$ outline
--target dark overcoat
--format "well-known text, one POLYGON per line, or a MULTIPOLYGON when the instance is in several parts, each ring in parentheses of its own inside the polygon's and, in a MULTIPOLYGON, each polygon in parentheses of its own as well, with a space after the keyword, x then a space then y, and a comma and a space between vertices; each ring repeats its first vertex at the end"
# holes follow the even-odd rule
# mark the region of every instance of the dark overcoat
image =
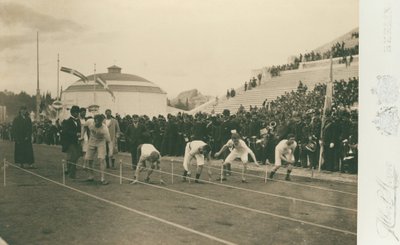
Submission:
POLYGON ((32 123, 31 119, 27 116, 23 117, 22 115, 18 115, 13 121, 12 129, 13 135, 15 142, 14 159, 15 163, 24 164, 29 164, 29 165, 34 163, 34 157, 32 143, 32 123))

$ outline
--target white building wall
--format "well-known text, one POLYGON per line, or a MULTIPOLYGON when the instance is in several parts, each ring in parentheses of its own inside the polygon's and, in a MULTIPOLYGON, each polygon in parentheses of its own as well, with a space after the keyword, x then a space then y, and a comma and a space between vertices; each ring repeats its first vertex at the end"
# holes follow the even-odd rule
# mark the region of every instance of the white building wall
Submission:
POLYGON ((113 114, 117 113, 122 116, 136 114, 141 115, 156 116, 160 114, 165 115, 167 112, 167 99, 166 94, 152 93, 126 92, 114 92, 115 98, 115 102, 107 91, 98 91, 94 94, 93 92, 63 92, 62 96, 63 110, 63 118, 69 117, 69 111, 66 111, 73 105, 77 105, 81 107, 88 107, 91 105, 96 104, 100 106, 100 112, 103 113, 107 109, 111 109, 113 114))

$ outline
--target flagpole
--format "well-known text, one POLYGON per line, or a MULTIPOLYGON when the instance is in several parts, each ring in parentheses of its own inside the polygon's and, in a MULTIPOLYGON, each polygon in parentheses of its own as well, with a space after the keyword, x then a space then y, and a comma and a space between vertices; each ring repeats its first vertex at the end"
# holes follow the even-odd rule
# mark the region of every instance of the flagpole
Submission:
POLYGON ((96 105, 96 63, 94 63, 94 79, 93 83, 94 81, 93 89, 94 101, 94 105, 96 105))
POLYGON ((39 78, 39 35, 37 30, 37 82, 36 99, 36 120, 39 121, 40 119, 39 111, 40 109, 40 95, 39 78))
MULTIPOLYGON (((59 91, 59 62, 60 64, 59 56, 59 52, 57 55, 57 94, 56 101, 60 101, 61 99, 61 97, 59 91)), ((57 114, 56 118, 59 119, 59 109, 56 109, 57 113, 57 114)))
POLYGON ((59 58, 59 54, 57 54, 57 100, 60 100, 59 91, 59 65, 60 61, 59 58))
POLYGON ((331 108, 333 91, 332 85, 333 87, 333 51, 331 48, 330 61, 330 75, 329 80, 327 84, 323 111, 322 118, 321 127, 320 138, 322 142, 322 144, 320 144, 320 150, 319 161, 318 170, 320 173, 323 157, 323 144, 324 144, 328 143, 322 141, 326 118, 326 114, 328 107, 331 108))

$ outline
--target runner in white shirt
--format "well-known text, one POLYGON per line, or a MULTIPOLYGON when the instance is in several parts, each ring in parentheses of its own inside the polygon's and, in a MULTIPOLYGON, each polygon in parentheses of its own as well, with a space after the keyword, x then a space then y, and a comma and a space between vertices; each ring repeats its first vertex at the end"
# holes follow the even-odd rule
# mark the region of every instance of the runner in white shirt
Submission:
POLYGON ((287 166, 287 174, 285 180, 291 181, 290 180, 290 174, 292 170, 293 166, 292 166, 295 160, 294 156, 294 152, 297 146, 294 135, 293 134, 289 134, 287 138, 289 139, 285 139, 281 140, 275 148, 275 165, 273 169, 272 169, 270 173, 269 178, 272 179, 277 170, 281 167, 281 165, 287 166))
POLYGON ((139 179, 139 175, 141 171, 145 170, 147 171, 147 175, 145 180, 146 184, 150 182, 150 175, 152 174, 153 170, 153 169, 160 170, 159 172, 160 176, 160 184, 165 184, 165 183, 162 178, 162 174, 160 166, 160 157, 161 159, 160 152, 151 144, 142 144, 138 146, 137 150, 137 154, 139 158, 136 170, 134 180, 130 183, 134 184, 137 183, 139 179))
POLYGON ((99 159, 101 175, 101 184, 106 185, 109 183, 105 180, 104 173, 105 167, 106 145, 108 143, 111 141, 109 132, 107 126, 103 123, 104 119, 103 115, 97 114, 99 115, 95 115, 93 120, 91 119, 87 120, 85 124, 89 131, 89 137, 88 148, 84 159, 88 161, 89 169, 89 176, 88 180, 92 182, 94 178, 93 175, 93 162, 97 152, 97 158, 99 159))
POLYGON ((106 162, 106 168, 110 168, 110 164, 112 169, 116 169, 115 166, 115 157, 118 152, 118 140, 120 133, 120 129, 118 121, 114 118, 112 117, 110 108, 105 111, 106 116, 105 121, 104 121, 109 130, 111 140, 109 144, 108 143, 108 148, 106 162))
MULTIPOLYGON (((243 170, 242 181, 243 183, 247 183, 246 178, 245 180, 244 173, 246 172, 247 168, 248 159, 248 155, 249 153, 254 162, 258 167, 259 165, 257 162, 256 157, 254 153, 246 144, 241 138, 240 140, 240 135, 237 133, 233 133, 230 140, 228 140, 226 144, 222 147, 220 151, 215 154, 215 157, 218 158, 226 149, 230 149, 231 151, 230 153, 224 161, 223 164, 225 165, 229 163, 232 163, 236 158, 240 158, 243 164, 243 170)), ((223 176, 222 180, 226 180, 226 173, 227 172, 223 171, 223 176)))
MULTIPOLYGON (((196 176, 195 183, 201 183, 199 180, 205 162, 204 160, 210 161, 211 149, 209 145, 204 142, 200 140, 196 140, 189 142, 186 144, 184 157, 183 163, 184 171, 183 175, 183 179, 184 183, 186 181, 186 177, 190 177, 190 173, 189 166, 190 162, 194 159, 196 159, 196 166, 197 164, 196 172, 196 176)), ((209 176, 209 180, 211 177, 211 173, 210 168, 208 172, 209 176)))
POLYGON ((82 151, 83 161, 83 169, 86 169, 87 162, 84 158, 86 154, 86 152, 88 148, 88 141, 89 137, 88 133, 90 133, 84 129, 86 121, 87 121, 86 114, 86 108, 82 107, 81 106, 80 111, 79 117, 81 124, 81 140, 82 151))

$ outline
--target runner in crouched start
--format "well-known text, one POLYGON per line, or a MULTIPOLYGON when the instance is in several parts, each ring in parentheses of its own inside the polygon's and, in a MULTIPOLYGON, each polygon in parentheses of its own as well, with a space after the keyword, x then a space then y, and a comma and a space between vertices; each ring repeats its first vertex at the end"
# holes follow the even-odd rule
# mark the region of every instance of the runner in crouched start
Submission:
POLYGON ((288 139, 285 139, 281 140, 275 148, 275 165, 273 169, 272 169, 270 173, 269 178, 272 179, 277 170, 281 167, 281 165, 287 166, 287 172, 285 180, 290 181, 290 174, 292 170, 294 161, 295 161, 294 154, 294 152, 297 146, 294 135, 293 134, 289 134, 287 138, 288 139))
MULTIPOLYGON (((227 149, 231 149, 230 153, 226 158, 223 163, 223 165, 230 164, 237 158, 240 158, 243 164, 243 170, 242 181, 243 183, 247 183, 247 182, 244 176, 247 170, 248 156, 249 153, 257 167, 261 166, 257 163, 256 157, 254 153, 246 144, 240 137, 241 136, 237 133, 232 133, 231 139, 227 141, 227 143, 221 148, 219 152, 215 153, 215 158, 217 158, 227 149)), ((226 175, 227 175, 226 171, 223 171, 223 175, 222 180, 226 180, 226 175)), ((221 180, 221 178, 220 178, 216 180, 221 180)))
POLYGON ((135 173, 134 180, 130 184, 134 184, 138 182, 140 173, 144 170, 148 173, 145 179, 145 182, 148 183, 150 182, 150 176, 152 173, 154 169, 159 170, 160 170, 159 175, 160 173, 160 184, 165 184, 165 183, 162 178, 162 175, 160 165, 160 159, 161 157, 159 151, 151 144, 142 144, 138 146, 137 151, 137 155, 139 159, 138 162, 135 173))
MULTIPOLYGON (((190 170, 189 169, 189 165, 192 159, 196 158, 196 166, 197 164, 196 172, 195 183, 202 183, 199 179, 201 175, 203 167, 205 163, 205 158, 208 162, 210 161, 211 153, 211 147, 206 143, 200 140, 196 140, 189 142, 186 144, 184 157, 183 164, 184 169, 183 178, 182 182, 186 182, 187 178, 191 176, 190 170)), ((209 168, 208 175, 209 173, 209 178, 211 178, 211 172, 209 168)))

